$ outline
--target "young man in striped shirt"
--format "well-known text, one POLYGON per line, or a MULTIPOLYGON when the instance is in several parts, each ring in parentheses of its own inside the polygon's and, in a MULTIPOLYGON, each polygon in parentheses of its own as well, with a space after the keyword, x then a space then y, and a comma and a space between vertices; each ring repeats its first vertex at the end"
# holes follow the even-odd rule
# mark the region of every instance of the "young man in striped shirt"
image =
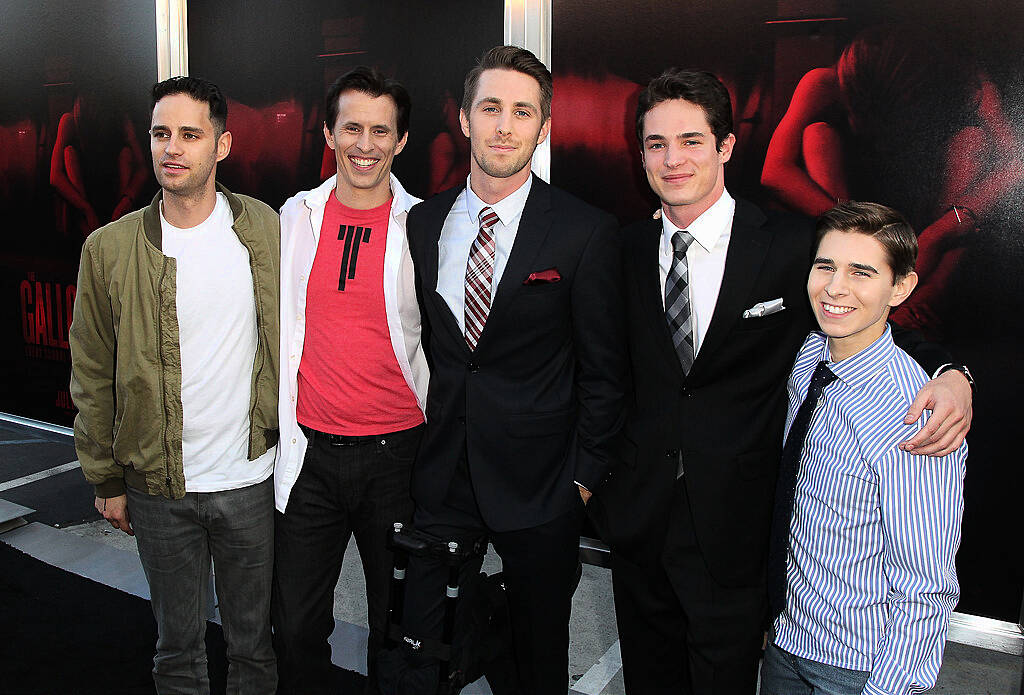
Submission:
POLYGON ((916 693, 932 687, 939 671, 949 616, 959 596, 954 558, 959 544, 966 443, 944 458, 916 456, 899 448, 924 422, 903 425, 902 415, 928 377, 916 362, 893 343, 886 321, 889 311, 907 298, 918 282, 914 267, 917 250, 915 233, 899 213, 878 204, 848 202, 824 214, 818 223, 815 257, 808 281, 808 294, 822 333, 811 333, 800 350, 788 383, 787 439, 780 474, 768 578, 773 621, 762 673, 762 695, 916 693))

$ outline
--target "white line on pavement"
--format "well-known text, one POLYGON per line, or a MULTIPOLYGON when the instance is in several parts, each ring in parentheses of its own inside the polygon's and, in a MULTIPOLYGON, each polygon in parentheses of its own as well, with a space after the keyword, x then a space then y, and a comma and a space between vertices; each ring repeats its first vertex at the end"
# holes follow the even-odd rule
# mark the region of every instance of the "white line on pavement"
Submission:
POLYGON ((4 492, 10 489, 22 486, 28 484, 72 470, 81 466, 77 460, 68 463, 2 483, 0 483, 0 493, 4 492))
POLYGON ((620 670, 622 665, 619 644, 617 639, 606 652, 571 688, 570 693, 577 693, 581 695, 599 695, 606 686, 620 670))

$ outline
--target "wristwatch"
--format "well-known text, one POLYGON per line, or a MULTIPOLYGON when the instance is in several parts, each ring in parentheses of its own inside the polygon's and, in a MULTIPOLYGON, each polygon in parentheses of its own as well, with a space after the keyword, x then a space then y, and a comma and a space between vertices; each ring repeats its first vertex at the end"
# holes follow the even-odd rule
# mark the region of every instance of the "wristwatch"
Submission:
POLYGON ((951 363, 946 363, 939 367, 934 374, 933 378, 937 377, 949 371, 957 371, 963 374, 970 386, 972 391, 972 396, 975 392, 975 380, 969 369, 966 365, 958 365, 951 363))

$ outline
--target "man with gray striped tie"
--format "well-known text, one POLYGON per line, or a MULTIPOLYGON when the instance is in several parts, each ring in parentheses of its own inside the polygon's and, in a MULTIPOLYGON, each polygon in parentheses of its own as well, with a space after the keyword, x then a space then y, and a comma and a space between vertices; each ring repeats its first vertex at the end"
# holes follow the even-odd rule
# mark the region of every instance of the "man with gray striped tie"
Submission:
POLYGON ((960 595, 954 558, 959 544, 967 444, 942 458, 910 453, 898 446, 925 425, 922 420, 907 426, 900 418, 928 378, 923 369, 893 342, 887 320, 890 309, 902 303, 915 287, 916 236, 904 217, 890 208, 873 203, 846 202, 825 213, 818 221, 816 251, 806 286, 821 332, 812 333, 801 348, 788 383, 787 433, 780 468, 768 569, 769 598, 773 620, 762 672, 761 695, 861 694, 898 695, 931 689, 939 671, 949 617, 960 595))

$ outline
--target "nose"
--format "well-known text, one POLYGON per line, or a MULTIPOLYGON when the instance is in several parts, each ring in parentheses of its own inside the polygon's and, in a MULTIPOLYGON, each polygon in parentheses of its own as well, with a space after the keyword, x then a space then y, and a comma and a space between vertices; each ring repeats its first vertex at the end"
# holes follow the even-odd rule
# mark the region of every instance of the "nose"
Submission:
POLYGON ((666 167, 671 168, 675 168, 681 165, 685 159, 683 149, 677 146, 674 143, 668 142, 665 147, 665 155, 664 162, 666 167))
POLYGON ((825 290, 828 295, 832 297, 836 297, 844 295, 847 293, 847 285, 845 275, 840 272, 834 272, 825 287, 825 290))
POLYGON ((368 152, 374 148, 371 140, 371 135, 368 129, 364 129, 357 140, 357 146, 361 151, 368 152))
POLYGON ((496 126, 497 133, 502 136, 507 136, 511 134, 511 114, 506 111, 500 117, 496 126))
POLYGON ((173 134, 168 138, 165 149, 165 153, 169 155, 178 155, 184 152, 181 139, 177 135, 173 134))

